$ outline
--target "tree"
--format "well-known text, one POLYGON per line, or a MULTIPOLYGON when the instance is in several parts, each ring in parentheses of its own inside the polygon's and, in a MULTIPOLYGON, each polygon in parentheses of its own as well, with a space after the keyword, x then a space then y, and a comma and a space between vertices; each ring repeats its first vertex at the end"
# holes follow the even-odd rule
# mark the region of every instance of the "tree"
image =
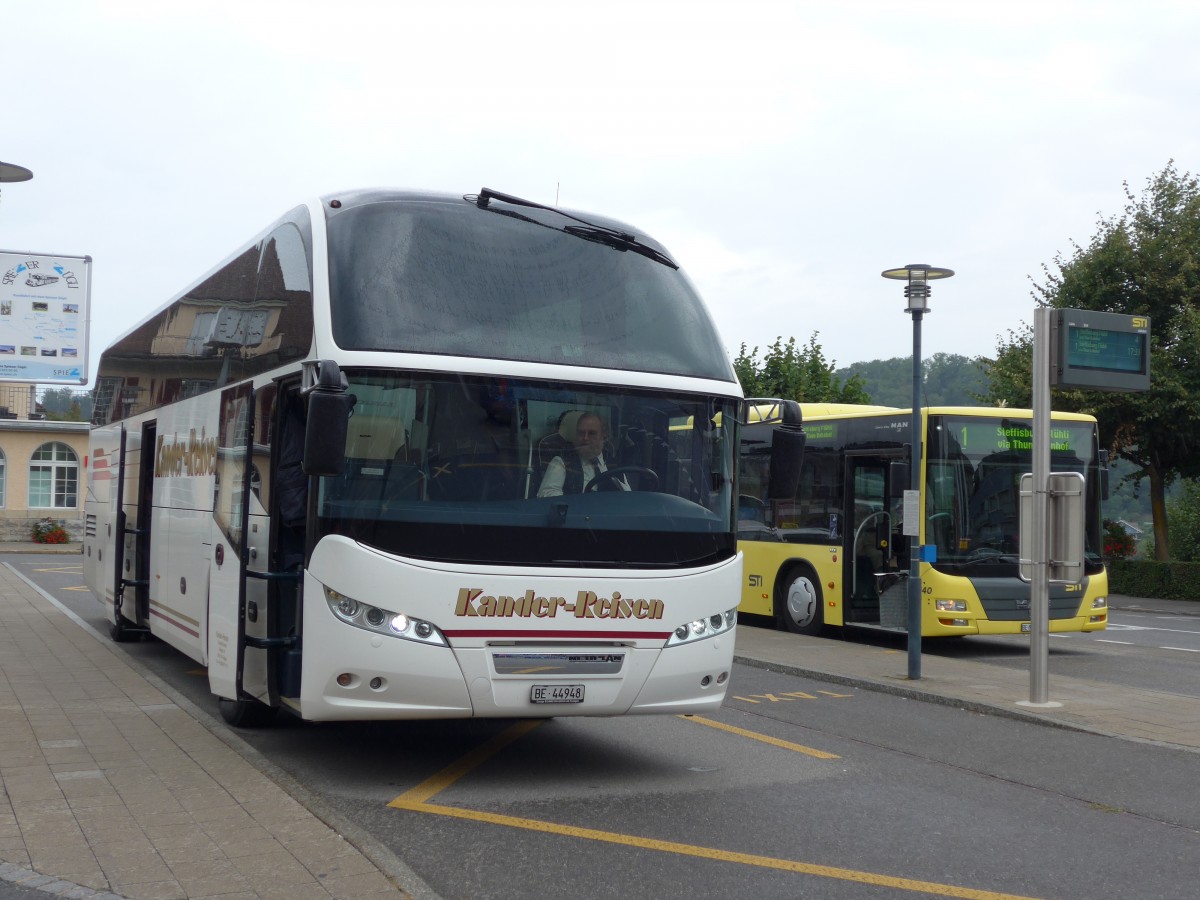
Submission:
POLYGON ((1167 515, 1173 540, 1175 558, 1187 562, 1195 562, 1200 560, 1200 482, 1188 479, 1182 480, 1180 496, 1167 501, 1167 515))
POLYGON ((769 397, 810 402, 870 403, 870 399, 863 389, 860 378, 852 377, 842 383, 834 376, 835 362, 826 362, 815 331, 805 348, 798 348, 794 337, 788 339, 785 345, 779 336, 760 361, 758 347, 748 354, 744 342, 733 365, 746 397, 769 397))
POLYGON ((39 402, 48 420, 67 421, 86 421, 90 419, 91 407, 91 394, 65 388, 48 388, 43 391, 39 402))
MULTIPOLYGON (((1099 220, 1096 233, 1087 247, 1076 246, 1070 258, 1055 257, 1056 271, 1043 264, 1044 284, 1034 283, 1033 297, 1039 306, 1088 309, 1151 317, 1151 390, 1141 394, 1072 391, 1055 394, 1055 408, 1093 413, 1114 455, 1134 465, 1134 476, 1148 478, 1156 557, 1161 560, 1170 559, 1165 494, 1174 479, 1200 475, 1200 306, 1200 181, 1188 173, 1178 174, 1172 162, 1149 179, 1140 198, 1125 183, 1126 206, 1122 216, 1099 220)), ((1028 328, 999 340, 996 359, 989 364, 990 398, 1018 405, 1030 405, 1032 335, 1028 328)))
MULTIPOLYGON (((962 406, 977 405, 980 396, 987 390, 987 380, 977 360, 956 354, 937 353, 922 359, 923 379, 921 406, 962 406)), ((835 375, 842 378, 859 377, 864 390, 875 404, 907 408, 912 405, 912 360, 911 356, 854 363, 837 371, 835 375)))

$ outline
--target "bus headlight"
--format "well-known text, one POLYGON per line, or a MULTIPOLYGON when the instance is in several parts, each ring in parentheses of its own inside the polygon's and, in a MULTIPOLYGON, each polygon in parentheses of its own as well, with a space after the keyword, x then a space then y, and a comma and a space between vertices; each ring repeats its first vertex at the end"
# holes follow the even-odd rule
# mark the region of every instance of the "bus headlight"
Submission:
POLYGON ((324 591, 329 608, 338 619, 347 624, 377 634, 441 646, 448 646, 446 639, 439 629, 431 623, 404 614, 363 603, 325 586, 324 591))
POLYGON ((1098 596, 1092 602, 1092 609, 1099 609, 1107 607, 1107 598, 1104 596, 1098 596))
POLYGON ((718 636, 732 631, 736 624, 736 607, 721 613, 715 613, 707 617, 680 624, 676 627, 664 647, 676 646, 718 636))
POLYGON ((967 608, 966 600, 939 599, 935 601, 935 607, 937 611, 950 611, 965 612, 967 608))

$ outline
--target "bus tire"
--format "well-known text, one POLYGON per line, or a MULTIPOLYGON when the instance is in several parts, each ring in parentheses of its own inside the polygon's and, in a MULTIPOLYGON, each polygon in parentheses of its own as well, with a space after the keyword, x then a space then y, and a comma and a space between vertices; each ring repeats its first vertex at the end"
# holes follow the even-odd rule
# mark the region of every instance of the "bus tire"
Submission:
POLYGON ((776 617, 784 629, 793 633, 817 636, 823 631, 823 603, 820 586, 811 569, 806 566, 794 566, 786 571, 779 581, 776 590, 776 617))
POLYGON ((277 708, 266 705, 255 700, 234 700, 218 697, 218 705, 221 716, 226 723, 236 728, 259 728, 270 724, 277 714, 277 708))

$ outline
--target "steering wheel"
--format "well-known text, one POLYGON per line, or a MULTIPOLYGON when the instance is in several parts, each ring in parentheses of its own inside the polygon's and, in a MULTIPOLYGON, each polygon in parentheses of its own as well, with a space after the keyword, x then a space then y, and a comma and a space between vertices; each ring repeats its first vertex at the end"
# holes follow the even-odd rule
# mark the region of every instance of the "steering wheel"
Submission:
POLYGON ((584 493, 600 490, 601 485, 607 484, 626 474, 632 474, 651 479, 649 490, 657 489, 659 482, 659 477, 653 469, 637 466, 617 466, 599 473, 585 486, 584 493))

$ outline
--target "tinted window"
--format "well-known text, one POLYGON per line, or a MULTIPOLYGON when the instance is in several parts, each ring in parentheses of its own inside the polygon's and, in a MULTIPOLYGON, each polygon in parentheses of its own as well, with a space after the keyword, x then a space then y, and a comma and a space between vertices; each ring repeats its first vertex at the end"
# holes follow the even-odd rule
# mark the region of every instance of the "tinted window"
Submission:
POLYGON ((645 256, 565 233, 561 228, 573 222, 552 211, 523 209, 518 217, 467 202, 376 202, 328 213, 334 338, 341 348, 486 357, 687 375, 733 382, 732 368, 704 307, 682 272, 645 256))
POLYGON ((249 246, 166 308, 110 347, 102 356, 93 403, 93 424, 105 424, 248 378, 307 355, 312 343, 312 294, 307 212, 302 209, 293 214, 295 221, 280 225, 263 240, 249 246))

